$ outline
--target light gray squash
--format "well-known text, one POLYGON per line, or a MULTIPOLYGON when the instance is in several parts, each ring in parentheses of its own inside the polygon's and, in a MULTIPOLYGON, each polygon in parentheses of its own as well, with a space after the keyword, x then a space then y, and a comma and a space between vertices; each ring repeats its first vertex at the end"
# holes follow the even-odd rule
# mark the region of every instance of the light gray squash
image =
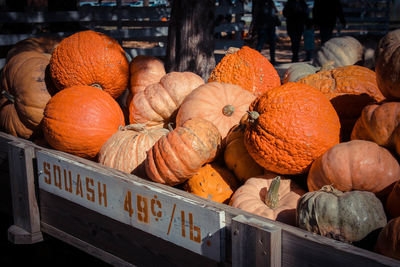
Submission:
POLYGON ((296 210, 296 222, 297 226, 305 230, 348 243, 359 241, 375 230, 383 227, 387 224, 387 220, 382 203, 373 193, 365 191, 358 191, 342 192, 333 188, 331 185, 326 185, 317 191, 309 192, 305 194, 299 199, 296 210))

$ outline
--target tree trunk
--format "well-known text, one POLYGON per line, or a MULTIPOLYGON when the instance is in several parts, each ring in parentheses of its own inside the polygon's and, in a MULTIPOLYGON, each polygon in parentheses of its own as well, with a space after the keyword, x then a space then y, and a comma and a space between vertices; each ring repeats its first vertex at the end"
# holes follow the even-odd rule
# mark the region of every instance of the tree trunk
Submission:
POLYGON ((215 0, 174 0, 172 3, 171 15, 169 27, 166 60, 166 68, 167 72, 176 71, 190 71, 196 73, 206 81, 215 65, 214 50, 214 38, 213 34, 214 28, 214 18, 215 0))

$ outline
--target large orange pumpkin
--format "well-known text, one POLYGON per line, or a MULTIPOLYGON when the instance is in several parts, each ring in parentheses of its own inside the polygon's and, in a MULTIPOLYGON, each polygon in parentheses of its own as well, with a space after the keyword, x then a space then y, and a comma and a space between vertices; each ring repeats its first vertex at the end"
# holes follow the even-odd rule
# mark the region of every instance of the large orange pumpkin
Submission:
POLYGON ((8 62, 12 57, 22 52, 35 51, 41 53, 50 54, 50 56, 53 52, 55 48, 63 38, 61 37, 44 36, 42 37, 33 37, 22 40, 16 43, 7 53, 6 61, 8 62))
POLYGON ((247 115, 247 126, 245 132, 245 145, 249 153, 258 164, 270 171, 281 174, 299 174, 307 172, 312 162, 329 148, 339 143, 340 125, 338 115, 326 96, 311 86, 301 83, 289 82, 281 86, 274 88, 268 91, 263 95, 254 100, 250 107, 250 111, 247 115))
POLYGON ((338 67, 330 70, 326 70, 310 75, 298 80, 298 82, 307 84, 317 89, 326 95, 333 105, 339 116, 342 128, 341 133, 342 137, 342 141, 349 141, 351 132, 356 121, 360 116, 362 110, 366 105, 384 100, 385 98, 380 91, 377 85, 375 72, 365 67, 353 65, 348 65, 350 66, 338 67))
POLYGON ((191 118, 198 117, 208 120, 213 123, 219 130, 222 138, 224 139, 231 128, 238 123, 243 115, 248 110, 250 103, 254 100, 255 96, 249 92, 236 85, 216 82, 211 82, 203 85, 192 91, 184 100, 180 108, 176 117, 176 125, 182 125, 187 120, 191 118))
POLYGON ((122 127, 107 140, 102 146, 98 155, 98 162, 106 166, 114 168, 131 174, 146 158, 146 153, 154 144, 157 141, 164 135, 166 135, 169 131, 164 128, 154 128, 148 129, 143 125, 135 124, 122 127))
POLYGON ((91 85, 101 88, 115 98, 121 95, 128 85, 129 77, 129 63, 122 47, 116 40, 102 33, 91 31, 83 31, 74 34, 66 38, 55 48, 50 61, 50 72, 53 80, 59 90, 77 85, 91 85))
POLYGON ((186 181, 183 187, 185 191, 189 192, 195 195, 208 199, 221 203, 227 203, 235 190, 237 189, 238 183, 235 176, 227 169, 218 165, 215 162, 210 164, 206 164, 202 167, 190 178, 186 181))
POLYGON ((147 153, 147 157, 145 160, 145 170, 148 177, 155 182, 171 185, 175 185, 184 182, 191 177, 205 164, 214 160, 221 144, 221 136, 217 128, 209 121, 199 118, 188 119, 182 126, 179 126, 165 136, 161 137, 147 153))
POLYGON ((172 72, 163 76, 159 82, 150 85, 135 94, 129 106, 129 120, 131 124, 145 124, 149 126, 159 126, 161 127, 170 122, 174 122, 177 111, 186 96, 199 86, 205 83, 202 78, 196 74, 191 72, 172 72))
POLYGON ((25 51, 16 54, 8 61, 3 70, 1 80, 1 84, 2 96, 0 100, 0 127, 3 131, 15 136, 27 139, 41 134, 40 123, 43 117, 43 111, 47 103, 50 99, 55 90, 46 81, 46 71, 50 58, 49 54, 33 51, 25 51))
POLYGON ((282 178, 272 173, 267 173, 261 176, 249 178, 246 182, 235 191, 231 198, 229 205, 246 211, 261 216, 274 220, 283 222, 295 226, 297 200, 305 193, 293 180, 286 178, 282 178))
POLYGON ((344 192, 355 190, 364 191, 369 191, 376 194, 379 197, 384 197, 389 193, 394 183, 400 179, 400 165, 388 150, 380 146, 373 142, 361 140, 355 140, 347 142, 343 142, 332 147, 319 157, 313 162, 307 177, 307 183, 309 191, 317 191, 325 185, 332 185, 338 190, 344 192))
POLYGON ((55 149, 66 152, 85 158, 93 159, 98 153, 103 145, 120 127, 125 125, 123 113, 117 102, 107 93, 97 88, 89 86, 75 86, 63 90, 54 95, 47 104, 44 111, 43 126, 43 130, 46 141, 55 149))
POLYGON ((247 46, 243 46, 240 50, 230 49, 227 53, 217 65, 211 73, 208 82, 214 81, 239 85, 241 87, 257 96, 262 94, 272 88, 281 85, 280 78, 276 70, 270 62, 259 52, 247 46))

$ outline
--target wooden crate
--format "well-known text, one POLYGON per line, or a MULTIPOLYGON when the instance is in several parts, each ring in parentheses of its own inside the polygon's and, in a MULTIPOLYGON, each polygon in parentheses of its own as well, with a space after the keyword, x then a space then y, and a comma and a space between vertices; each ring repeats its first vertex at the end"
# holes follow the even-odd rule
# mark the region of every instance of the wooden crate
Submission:
MULTIPOLYGON (((4 133, 0 133, 0 153, 2 161, 8 161, 9 170, 2 173, 1 180, 2 185, 10 183, 14 222, 8 231, 10 241, 19 244, 28 244, 42 241, 42 232, 76 247, 112 265, 119 266, 159 266, 273 266, 400 266, 399 261, 347 244, 304 231, 298 228, 257 216, 229 206, 204 199, 174 188, 142 179, 69 154, 38 146, 30 142, 4 133)), ((1 201, 7 201, 4 195, 1 201)))

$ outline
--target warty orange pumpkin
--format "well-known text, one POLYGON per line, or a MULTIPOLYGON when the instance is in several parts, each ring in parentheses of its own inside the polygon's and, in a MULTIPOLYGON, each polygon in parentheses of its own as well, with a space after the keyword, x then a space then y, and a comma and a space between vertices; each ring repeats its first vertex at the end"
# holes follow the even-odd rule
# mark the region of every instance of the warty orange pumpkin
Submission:
POLYGON ((223 139, 227 136, 228 131, 235 125, 238 124, 242 116, 248 109, 251 102, 255 99, 254 95, 237 85, 215 82, 210 82, 200 86, 191 92, 183 101, 178 111, 176 118, 176 125, 182 125, 187 120, 191 118, 198 117, 208 120, 214 124, 218 129, 223 139))
POLYGON ((307 172, 312 162, 329 148, 339 143, 340 125, 338 115, 326 96, 311 86, 301 83, 289 82, 281 86, 273 88, 253 101, 248 112, 243 119, 247 124, 244 141, 248 152, 258 164, 267 170, 280 174, 289 174, 293 175, 307 172))
POLYGON ((85 85, 96 86, 108 93, 114 98, 118 97, 128 88, 129 74, 129 63, 124 51, 120 44, 114 39, 102 33, 89 30, 78 32, 62 40, 53 52, 50 62, 50 74, 55 84, 59 90, 77 85, 85 85))
POLYGON ((244 46, 239 49, 230 48, 222 59, 213 70, 210 75, 208 82, 216 81, 217 82, 235 84, 250 92, 256 96, 260 95, 272 88, 281 85, 280 78, 276 70, 270 62, 259 52, 247 46, 244 46))
POLYGON ((96 157, 102 146, 120 127, 125 125, 123 113, 117 102, 107 93, 98 88, 80 85, 71 87, 63 90, 54 95, 47 104, 44 111, 43 126, 43 130, 45 138, 49 145, 55 149, 85 158, 93 159, 96 157))
POLYGON ((210 122, 201 118, 188 119, 182 126, 177 126, 175 129, 159 139, 147 153, 147 156, 144 162, 147 176, 153 181, 169 185, 176 185, 184 182, 191 177, 205 164, 214 160, 221 145, 221 136, 217 128, 210 122))
POLYGON ((215 163, 209 163, 200 168, 195 174, 184 183, 183 188, 186 191, 198 196, 215 201, 221 203, 228 203, 233 193, 238 187, 238 182, 233 174, 229 170, 224 167, 220 166, 215 163))

